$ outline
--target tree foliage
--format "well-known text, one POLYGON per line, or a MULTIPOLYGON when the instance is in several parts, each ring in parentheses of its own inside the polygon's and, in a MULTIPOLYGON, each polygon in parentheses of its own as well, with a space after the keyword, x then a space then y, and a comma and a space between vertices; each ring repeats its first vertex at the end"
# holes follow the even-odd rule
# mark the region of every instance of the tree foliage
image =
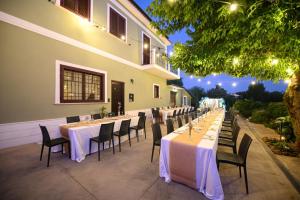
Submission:
POLYGON ((250 75, 262 80, 278 80, 291 77, 294 73, 299 72, 300 58, 300 2, 293 0, 240 0, 234 1, 238 4, 237 11, 230 11, 231 0, 227 2, 216 0, 178 0, 173 2, 166 0, 154 0, 147 10, 156 20, 152 24, 164 35, 171 34, 176 32, 185 28, 191 39, 184 44, 178 43, 174 45, 174 53, 170 60, 173 66, 184 70, 189 73, 199 76, 205 76, 213 73, 226 73, 238 77, 246 76, 250 75))
POLYGON ((206 96, 206 92, 205 91, 202 87, 195 86, 193 87, 188 90, 190 94, 191 94, 193 98, 192 99, 192 105, 196 107, 200 106, 199 105, 199 100, 200 102, 201 98, 206 96))

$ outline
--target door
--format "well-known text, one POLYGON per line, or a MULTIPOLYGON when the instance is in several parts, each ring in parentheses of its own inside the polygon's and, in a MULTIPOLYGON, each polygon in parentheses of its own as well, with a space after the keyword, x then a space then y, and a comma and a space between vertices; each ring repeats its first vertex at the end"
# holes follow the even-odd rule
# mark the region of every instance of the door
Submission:
POLYGON ((176 92, 171 91, 170 94, 170 106, 173 107, 176 105, 176 92))
POLYGON ((122 82, 116 81, 112 81, 111 98, 111 111, 115 113, 115 115, 119 115, 124 113, 125 112, 124 97, 124 83, 122 82))
POLYGON ((143 47, 142 45, 143 53, 143 59, 142 64, 145 65, 150 64, 150 47, 151 49, 150 44, 151 46, 150 42, 150 38, 147 35, 143 34, 143 47))

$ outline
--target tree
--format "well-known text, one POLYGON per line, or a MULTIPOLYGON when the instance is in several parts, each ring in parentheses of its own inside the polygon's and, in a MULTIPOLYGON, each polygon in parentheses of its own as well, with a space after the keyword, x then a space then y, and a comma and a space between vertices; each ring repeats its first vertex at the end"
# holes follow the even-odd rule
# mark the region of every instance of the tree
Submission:
POLYGON ((265 102, 269 100, 268 97, 268 95, 263 84, 261 83, 260 83, 253 85, 249 85, 248 90, 246 92, 246 98, 251 99, 257 101, 265 102))
POLYGON ((187 34, 190 36, 190 40, 183 44, 179 43, 175 44, 173 55, 170 60, 173 67, 182 69, 197 76, 205 76, 212 73, 226 73, 238 77, 247 76, 251 75, 260 80, 270 80, 277 81, 283 79, 289 79, 290 82, 284 98, 291 116, 295 132, 298 137, 298 144, 300 148, 300 72, 299 68, 300 62, 300 2, 293 0, 238 0, 234 3, 216 0, 188 0, 180 1, 154 0, 146 10, 155 18, 152 24, 164 35, 172 34, 179 30, 186 29, 187 34))
POLYGON ((188 90, 191 95, 193 96, 192 101, 192 105, 196 107, 200 106, 198 105, 200 100, 201 100, 201 98, 206 96, 206 93, 204 89, 200 87, 196 86, 193 87, 188 90))
POLYGON ((210 98, 225 98, 227 95, 227 91, 218 85, 216 85, 216 87, 211 89, 207 91, 207 96, 210 98))

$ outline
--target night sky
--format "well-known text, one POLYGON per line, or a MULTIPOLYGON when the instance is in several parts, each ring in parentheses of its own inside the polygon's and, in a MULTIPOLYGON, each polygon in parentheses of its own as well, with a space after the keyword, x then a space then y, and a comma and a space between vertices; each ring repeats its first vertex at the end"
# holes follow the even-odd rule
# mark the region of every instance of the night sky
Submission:
MULTIPOLYGON (((189 75, 182 73, 181 72, 181 76, 183 79, 184 86, 188 89, 194 86, 199 86, 207 90, 211 88, 213 88, 218 84, 220 83, 224 89, 225 89, 230 93, 235 93, 241 91, 245 91, 251 83, 251 81, 255 81, 255 78, 252 77, 236 78, 228 75, 222 74, 214 76, 212 75, 204 77, 200 77, 200 81, 198 77, 196 77, 191 78, 190 75, 189 75), (236 85, 234 88, 232 85, 234 82, 236 85), (207 83, 210 82, 210 84, 207 83)), ((281 92, 285 91, 285 90, 287 86, 283 81, 277 82, 279 83, 274 83, 271 81, 263 81, 263 82, 265 86, 268 91, 281 91, 281 92)), ((188 37, 185 33, 185 31, 181 31, 169 36, 169 38, 172 42, 173 43, 180 42, 184 43, 188 38, 188 37)), ((135 0, 135 1, 141 8, 145 10, 149 4, 150 4, 151 0, 135 0)), ((172 51, 172 46, 168 47, 168 52, 172 51)))

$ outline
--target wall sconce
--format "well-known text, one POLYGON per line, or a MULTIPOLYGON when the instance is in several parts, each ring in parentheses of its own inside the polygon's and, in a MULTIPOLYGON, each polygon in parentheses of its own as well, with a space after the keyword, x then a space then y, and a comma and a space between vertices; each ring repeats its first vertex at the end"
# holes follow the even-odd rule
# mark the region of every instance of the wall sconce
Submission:
POLYGON ((134 79, 130 79, 131 84, 134 84, 134 79))

